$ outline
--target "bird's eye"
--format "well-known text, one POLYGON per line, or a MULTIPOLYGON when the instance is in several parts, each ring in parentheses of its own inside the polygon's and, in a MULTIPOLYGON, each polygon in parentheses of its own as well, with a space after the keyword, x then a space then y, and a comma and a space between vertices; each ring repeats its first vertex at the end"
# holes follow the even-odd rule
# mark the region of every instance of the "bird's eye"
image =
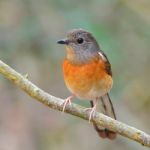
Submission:
POLYGON ((78 38, 77 41, 79 44, 82 44, 84 40, 82 39, 84 38, 78 38))

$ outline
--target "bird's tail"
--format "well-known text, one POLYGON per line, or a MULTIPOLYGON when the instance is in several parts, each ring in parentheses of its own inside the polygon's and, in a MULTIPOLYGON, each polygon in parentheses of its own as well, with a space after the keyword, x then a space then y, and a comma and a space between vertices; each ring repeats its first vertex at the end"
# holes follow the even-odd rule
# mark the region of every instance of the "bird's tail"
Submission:
MULTIPOLYGON (((99 98, 99 100, 97 102, 97 111, 102 113, 112 118, 116 119, 116 117, 112 103, 110 98, 108 94, 107 92, 107 94, 99 98)), ((95 129, 98 133, 100 137, 105 138, 111 139, 111 140, 116 138, 117 133, 116 135, 116 133, 105 128, 101 126, 99 126, 95 124, 93 124, 95 129)), ((90 101, 92 108, 94 105, 94 101, 90 101)))

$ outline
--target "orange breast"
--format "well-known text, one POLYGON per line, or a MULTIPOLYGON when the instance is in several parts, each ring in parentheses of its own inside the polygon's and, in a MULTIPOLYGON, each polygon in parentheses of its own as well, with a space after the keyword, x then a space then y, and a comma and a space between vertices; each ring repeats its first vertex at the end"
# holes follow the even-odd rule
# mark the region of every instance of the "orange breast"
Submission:
POLYGON ((90 63, 82 65, 78 65, 72 64, 66 59, 65 58, 63 66, 64 76, 65 81, 68 88, 72 93, 78 97, 83 98, 89 98, 93 97, 93 94, 89 95, 92 88, 98 93, 99 91, 99 94, 102 89, 103 91, 103 88, 107 88, 106 85, 102 85, 104 84, 111 84, 111 85, 109 85, 109 89, 111 88, 112 83, 112 81, 111 77, 107 74, 105 68, 104 63, 102 60, 96 59, 91 61, 90 63), (107 83, 103 82, 105 79, 107 83), (107 81, 107 78, 109 78, 109 81, 107 81), (101 82, 102 81, 102 84, 100 84, 101 82), (110 80, 111 79, 111 82, 110 80))

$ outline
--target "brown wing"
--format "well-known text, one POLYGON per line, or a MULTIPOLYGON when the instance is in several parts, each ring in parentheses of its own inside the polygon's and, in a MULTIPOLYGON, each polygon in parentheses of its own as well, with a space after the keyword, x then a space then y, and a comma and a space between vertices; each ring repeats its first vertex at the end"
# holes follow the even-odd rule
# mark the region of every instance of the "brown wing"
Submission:
POLYGON ((99 52, 100 57, 102 58, 105 63, 105 67, 107 68, 105 68, 107 72, 111 77, 112 75, 111 65, 106 55, 105 54, 101 49, 99 52))

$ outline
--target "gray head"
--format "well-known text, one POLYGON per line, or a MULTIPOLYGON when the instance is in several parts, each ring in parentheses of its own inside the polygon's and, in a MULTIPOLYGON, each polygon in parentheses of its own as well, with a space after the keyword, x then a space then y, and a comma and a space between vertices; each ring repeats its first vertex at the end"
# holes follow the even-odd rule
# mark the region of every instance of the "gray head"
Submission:
POLYGON ((88 61, 88 60, 93 58, 97 54, 100 49, 98 44, 96 40, 92 35, 92 34, 85 30, 81 29, 74 29, 70 31, 69 31, 67 35, 67 38, 63 39, 58 41, 59 44, 65 44, 67 49, 67 57, 70 61, 77 62, 84 62, 88 61))

